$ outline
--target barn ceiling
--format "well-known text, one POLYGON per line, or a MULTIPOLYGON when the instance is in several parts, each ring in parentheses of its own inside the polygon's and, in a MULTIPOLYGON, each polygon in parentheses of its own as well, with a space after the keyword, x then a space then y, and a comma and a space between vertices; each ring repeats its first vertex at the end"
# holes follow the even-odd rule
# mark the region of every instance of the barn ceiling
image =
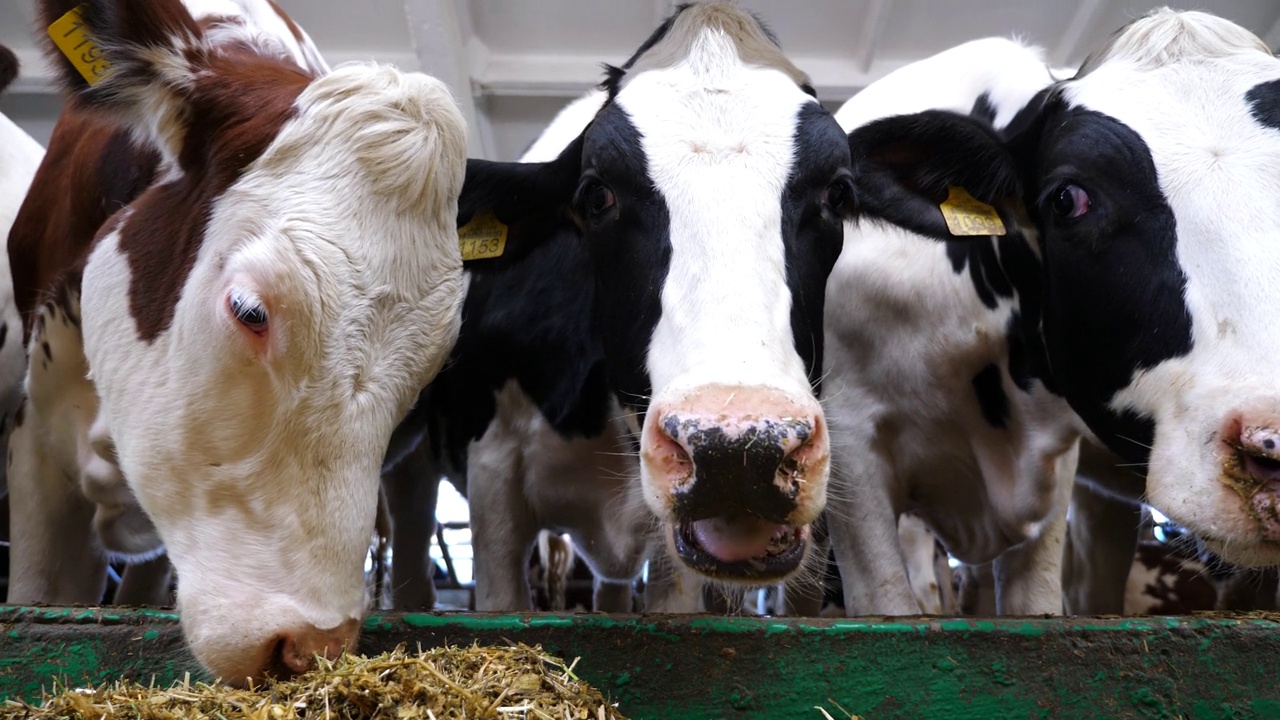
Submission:
MULTIPOLYGON (((498 159, 514 159, 562 105, 600 80, 602 63, 621 63, 669 12, 674 3, 669 0, 277 0, 313 37, 331 65, 350 60, 376 59, 440 76, 454 88, 472 124, 472 154, 498 159)), ((811 75, 821 98, 834 105, 891 70, 961 42, 990 35, 1015 35, 1046 48, 1051 61, 1059 67, 1076 65, 1120 25, 1159 4, 1134 0, 1023 1, 967 0, 962 4, 945 0, 741 0, 771 25, 793 60, 811 75)), ((56 113, 57 99, 40 62, 32 34, 34 0, 0 1, 0 42, 18 51, 26 74, 0 106, 44 140, 42 116, 56 113)), ((1280 0, 1201 0, 1172 6, 1208 10, 1246 26, 1274 48, 1280 47, 1280 0)))

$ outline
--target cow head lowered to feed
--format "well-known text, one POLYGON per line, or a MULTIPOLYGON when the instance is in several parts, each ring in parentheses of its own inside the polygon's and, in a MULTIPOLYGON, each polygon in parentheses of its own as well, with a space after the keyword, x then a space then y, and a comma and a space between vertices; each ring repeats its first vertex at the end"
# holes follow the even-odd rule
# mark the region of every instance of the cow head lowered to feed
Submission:
POLYGON ((806 77, 786 58, 758 19, 730 4, 681 5, 621 68, 611 68, 604 86, 608 97, 586 130, 553 162, 524 164, 471 161, 460 207, 460 222, 489 211, 509 227, 512 236, 577 232, 592 258, 594 276, 569 280, 596 284, 595 320, 604 344, 611 384, 622 402, 643 416, 639 447, 645 501, 658 516, 670 548, 686 565, 707 576, 724 581, 764 582, 788 576, 801 566, 809 546, 809 528, 824 506, 828 471, 828 437, 818 400, 825 280, 841 248, 843 222, 852 205, 847 138, 815 98, 806 77))
MULTIPOLYGON (((97 0, 80 5, 81 21, 106 70, 91 84, 57 51, 50 52, 71 95, 68 114, 106 116, 116 124, 103 151, 80 157, 57 136, 25 208, 27 231, 10 242, 16 265, 49 282, 22 292, 54 301, 25 307, 32 348, 58 333, 57 348, 43 350, 56 363, 80 342, 53 316, 78 318, 87 369, 101 402, 96 418, 80 418, 78 446, 115 463, 158 531, 179 574, 178 601, 185 634, 198 661, 228 680, 298 672, 354 643, 366 603, 363 564, 374 523, 381 460, 393 429, 445 359, 458 331, 462 275, 454 218, 465 169, 465 123, 447 87, 433 78, 374 64, 351 64, 326 74, 304 69, 276 38, 256 30, 248 16, 194 16, 177 0, 97 0), (144 181, 94 237, 60 237, 43 249, 30 229, 57 205, 48 194, 79 175, 116 168, 149 152, 157 162, 154 181, 144 181)), ((27 425, 33 427, 54 388, 43 386, 47 363, 31 375, 27 425)), ((92 203, 111 201, 115 187, 73 187, 92 203)), ((42 1, 42 22, 52 25, 72 4, 42 1)), ((14 467, 39 477, 41 460, 25 453, 14 467)))
POLYGON ((1066 398, 1097 437, 1128 462, 1146 469, 1145 500, 1201 538, 1227 561, 1247 565, 1280 564, 1280 386, 1272 373, 1280 342, 1272 326, 1273 309, 1280 301, 1280 256, 1273 251, 1280 225, 1280 62, 1260 39, 1226 20, 1202 13, 1158 10, 1118 31, 1071 79, 1057 83, 1033 99, 1002 137, 978 121, 949 113, 929 112, 873 122, 850 134, 862 209, 930 236, 950 237, 938 205, 956 185, 998 208, 1006 223, 1030 225, 1041 267, 1031 269, 1040 297, 1029 323, 1043 335, 1041 345, 1027 348, 1026 365, 1066 398))

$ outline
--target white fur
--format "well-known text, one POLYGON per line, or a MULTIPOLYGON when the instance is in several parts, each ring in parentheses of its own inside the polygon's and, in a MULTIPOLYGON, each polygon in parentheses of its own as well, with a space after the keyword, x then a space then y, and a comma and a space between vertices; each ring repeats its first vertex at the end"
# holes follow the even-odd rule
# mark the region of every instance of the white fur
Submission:
POLYGON ((795 350, 790 321, 791 295, 786 283, 780 199, 791 169, 796 116, 802 104, 817 101, 802 92, 792 79, 780 70, 747 66, 722 30, 704 30, 687 59, 670 68, 648 70, 630 79, 616 99, 640 133, 651 180, 666 203, 670 217, 671 262, 662 292, 662 315, 654 331, 647 362, 656 404, 668 397, 708 384, 773 387, 802 397, 811 395, 803 363, 795 350))
MULTIPOLYGON (((826 408, 830 424, 834 468, 828 522, 844 582, 847 613, 908 614, 919 612, 898 534, 897 517, 908 510, 918 515, 957 558, 976 565, 995 560, 1001 613, 1061 613, 1058 572, 1067 495, 1075 471, 1078 422, 1065 403, 1036 383, 1029 393, 1004 380, 1010 415, 1006 429, 996 429, 984 420, 971 384, 975 373, 994 363, 1008 376, 1006 329, 1013 306, 1006 298, 993 311, 982 304, 967 271, 955 273, 941 243, 894 227, 868 223, 847 226, 844 249, 828 284, 826 312, 826 408)), ((835 116, 845 130, 877 118, 933 107, 967 113, 981 94, 987 93, 1005 122, 1051 79, 1039 50, 994 37, 968 43, 898 70, 851 99, 835 116)))
POLYGON ((1280 78, 1280 61, 1246 31, 1221 19, 1198 13, 1163 13, 1139 22, 1088 75, 1067 84, 1062 95, 1072 104, 1112 116, 1136 131, 1149 146, 1163 193, 1177 220, 1177 258, 1188 280, 1184 298, 1192 320, 1193 352, 1135 374, 1129 386, 1115 395, 1110 405, 1117 410, 1130 409, 1156 420, 1157 432, 1150 458, 1147 486, 1148 501, 1237 563, 1274 564, 1280 561, 1280 547, 1259 542, 1258 527, 1237 493, 1220 480, 1223 458, 1219 432, 1230 416, 1243 413, 1267 423, 1280 422, 1280 388, 1272 371, 1280 346, 1269 309, 1280 305, 1280 257, 1274 251, 1280 228, 1280 132, 1253 119, 1244 95, 1255 85, 1280 78))
MULTIPOLYGON (((8 235, 29 186, 44 155, 44 149, 32 138, 4 115, 0 113, 0 240, 5 244, 0 249, 0 322, 6 329, 3 345, 0 345, 0 448, 7 447, 8 434, 12 428, 14 412, 21 393, 21 384, 25 369, 25 356, 21 341, 22 324, 15 305, 7 248, 8 235)), ((0 471, 0 497, 7 492, 6 474, 0 471)))

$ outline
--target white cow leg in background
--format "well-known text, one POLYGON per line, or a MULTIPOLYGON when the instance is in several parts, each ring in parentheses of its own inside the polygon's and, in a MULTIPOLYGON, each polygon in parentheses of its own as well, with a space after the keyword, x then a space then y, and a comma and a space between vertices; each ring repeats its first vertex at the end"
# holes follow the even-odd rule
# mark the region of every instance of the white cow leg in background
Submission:
POLYGON ((1097 488, 1086 479, 1074 482, 1063 560, 1063 587, 1066 612, 1071 615, 1124 614, 1126 585, 1134 560, 1141 519, 1141 508, 1138 503, 1118 498, 1097 488))
POLYGON ((616 613, 634 613, 634 606, 633 595, 634 591, 632 582, 613 581, 596 578, 594 582, 593 593, 593 610, 597 612, 616 613))
POLYGON ((472 444, 468 460, 467 481, 475 575, 475 610, 480 611, 524 611, 534 608, 527 577, 527 567, 539 527, 523 491, 520 461, 520 433, 505 426, 503 414, 499 413, 482 438, 472 444))
POLYGON ((830 542, 824 522, 813 525, 811 554, 800 574, 778 585, 780 600, 777 605, 787 617, 819 617, 823 607, 827 565, 830 548, 830 542))
MULTIPOLYGON (((832 484, 826 515, 831 545, 841 576, 847 616, 919 614, 919 607, 909 581, 904 554, 898 536, 897 515, 888 489, 891 485, 891 469, 873 450, 856 453, 845 452, 833 428, 833 461, 832 484)), ((867 449, 872 443, 864 442, 860 446, 867 449)))
POLYGON ((121 581, 114 598, 114 605, 172 607, 174 603, 171 590, 173 577, 172 568, 167 556, 162 554, 152 559, 130 564, 125 569, 121 577, 121 581))
MULTIPOLYGON (((21 405, 10 440, 9 484, 11 523, 9 603, 96 604, 103 598, 106 580, 106 557, 94 535, 93 523, 96 506, 84 496, 81 484, 81 460, 92 453, 87 432, 97 413, 97 395, 89 379, 79 332, 63 310, 50 303, 42 307, 29 342, 28 395, 21 405)), ((78 315, 78 306, 70 309, 78 315)))
POLYGON ((919 605, 921 614, 938 615, 943 613, 942 599, 939 580, 936 571, 937 540, 922 520, 912 515, 905 514, 899 517, 898 526, 899 540, 906 558, 910 585, 919 605))
POLYGON ((1055 486, 1054 505, 1039 534, 999 555, 992 564, 996 590, 996 607, 998 615, 1063 615, 1062 568, 1068 508, 1079 455, 1078 446, 1057 457, 1054 470, 1055 486))
POLYGON ((437 602, 429 550, 436 527, 436 508, 438 499, 440 475, 439 468, 431 454, 428 439, 423 438, 417 447, 400 460, 394 468, 383 474, 382 482, 392 521, 392 546, 391 593, 393 608, 397 610, 432 610, 437 602))
POLYGON ((96 604, 101 601, 106 587, 106 556, 99 548, 92 529, 95 506, 82 496, 78 481, 58 466, 43 443, 42 420, 38 412, 27 403, 22 424, 15 429, 10 438, 9 492, 11 545, 8 604, 46 603, 64 605, 77 603, 96 604))

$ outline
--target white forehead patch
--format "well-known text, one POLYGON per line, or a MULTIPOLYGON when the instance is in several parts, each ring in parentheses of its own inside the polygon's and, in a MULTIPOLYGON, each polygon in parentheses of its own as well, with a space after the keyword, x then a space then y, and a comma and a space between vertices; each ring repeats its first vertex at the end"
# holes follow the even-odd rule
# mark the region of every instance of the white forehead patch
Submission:
POLYGON ((814 100, 783 70, 744 64, 731 37, 718 29, 707 28, 694 40, 688 57, 668 67, 649 69, 632 76, 615 98, 640 134, 650 180, 667 205, 672 256, 662 294, 662 315, 655 330, 647 365, 654 391, 717 382, 755 384, 808 393, 808 381, 790 329, 791 296, 786 281, 785 253, 781 231, 783 192, 792 170, 797 119, 801 106, 814 100))

